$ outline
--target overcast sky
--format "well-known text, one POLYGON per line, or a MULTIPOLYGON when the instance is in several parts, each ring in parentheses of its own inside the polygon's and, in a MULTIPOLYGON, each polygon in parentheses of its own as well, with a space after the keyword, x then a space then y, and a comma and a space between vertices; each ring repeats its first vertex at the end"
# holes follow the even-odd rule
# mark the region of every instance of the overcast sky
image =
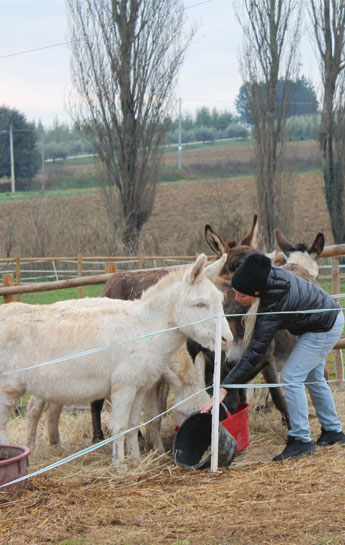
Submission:
MULTIPOLYGON (((17 109, 24 114, 29 121, 40 120, 48 128, 57 116, 59 121, 70 122, 65 106, 70 88, 69 67, 69 48, 65 45, 57 45, 68 41, 64 0, 0 0, 0 105, 17 109), (18 53, 44 47, 44 49, 23 54, 18 53)), ((186 13, 189 19, 198 23, 199 29, 182 67, 176 92, 176 97, 181 97, 183 112, 194 112, 197 107, 206 106, 235 112, 234 102, 241 85, 238 60, 242 38, 242 32, 234 13, 232 0, 185 0, 186 13)), ((316 84, 318 80, 318 70, 306 38, 302 46, 302 73, 316 84)))

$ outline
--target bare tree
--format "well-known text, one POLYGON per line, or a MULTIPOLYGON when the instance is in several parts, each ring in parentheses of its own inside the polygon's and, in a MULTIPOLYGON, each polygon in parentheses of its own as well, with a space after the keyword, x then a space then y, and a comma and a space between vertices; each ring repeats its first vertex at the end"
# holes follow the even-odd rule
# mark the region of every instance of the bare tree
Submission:
POLYGON ((333 235, 336 243, 343 243, 345 239, 344 202, 345 180, 345 150, 344 139, 345 124, 344 111, 345 107, 344 96, 345 38, 345 0, 310 0, 309 6, 309 15, 313 30, 314 39, 318 52, 323 85, 323 100, 320 139, 324 184, 326 200, 330 216, 333 235))
POLYGON ((11 257, 11 254, 15 247, 16 235, 16 220, 15 215, 13 209, 10 209, 7 216, 4 228, 3 237, 3 242, 5 250, 6 256, 7 258, 11 257))
POLYGON ((21 211, 21 218, 18 224, 17 245, 16 243, 17 250, 29 256, 38 257, 63 254, 64 249, 68 249, 66 238, 68 230, 67 226, 72 227, 72 232, 76 230, 74 222, 75 209, 68 205, 62 200, 57 202, 56 199, 45 196, 35 199, 31 199, 27 201, 21 211))
POLYGON ((73 83, 79 98, 78 106, 74 108, 75 116, 86 131, 93 143, 99 158, 103 176, 103 188, 108 216, 116 231, 124 224, 123 241, 129 251, 137 251, 140 233, 152 212, 156 188, 160 175, 161 159, 167 126, 167 120, 172 102, 175 79, 194 31, 193 28, 186 34, 183 4, 178 0, 66 0, 68 12, 72 54, 72 71, 73 83), (123 217, 119 217, 117 202, 119 198, 123 217))
POLYGON ((283 151, 286 114, 291 99, 289 92, 291 79, 295 77, 296 59, 301 13, 299 0, 236 0, 235 5, 236 14, 243 30, 244 40, 243 55, 240 61, 241 72, 253 122, 256 152, 256 179, 263 244, 268 249, 272 249, 275 241, 274 231, 281 209, 281 204, 278 171, 278 160, 283 151), (282 94, 278 101, 278 81, 283 81, 282 94))

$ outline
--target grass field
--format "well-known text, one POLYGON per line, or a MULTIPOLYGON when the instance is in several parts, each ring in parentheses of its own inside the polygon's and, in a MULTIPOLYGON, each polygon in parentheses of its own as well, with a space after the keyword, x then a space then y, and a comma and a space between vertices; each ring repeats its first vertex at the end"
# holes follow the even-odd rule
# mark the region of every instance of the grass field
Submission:
MULTIPOLYGON (((49 291, 33 293, 23 294, 20 297, 20 302, 24 303, 35 304, 49 304, 54 302, 59 301, 78 298, 78 288, 66 288, 68 289, 54 290, 49 291)), ((105 284, 100 284, 96 285, 82 287, 82 297, 99 297, 105 284)))

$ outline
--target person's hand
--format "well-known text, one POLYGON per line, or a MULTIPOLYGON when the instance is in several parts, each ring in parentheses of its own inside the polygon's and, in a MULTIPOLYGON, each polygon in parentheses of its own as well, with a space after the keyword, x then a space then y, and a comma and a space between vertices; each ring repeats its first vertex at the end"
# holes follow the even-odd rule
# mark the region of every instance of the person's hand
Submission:
MULTIPOLYGON (((214 398, 213 397, 209 399, 209 401, 204 404, 200 409, 200 413, 206 413, 213 408, 213 400, 214 398)), ((219 402, 222 402, 225 398, 228 392, 226 389, 221 387, 219 393, 219 402)))

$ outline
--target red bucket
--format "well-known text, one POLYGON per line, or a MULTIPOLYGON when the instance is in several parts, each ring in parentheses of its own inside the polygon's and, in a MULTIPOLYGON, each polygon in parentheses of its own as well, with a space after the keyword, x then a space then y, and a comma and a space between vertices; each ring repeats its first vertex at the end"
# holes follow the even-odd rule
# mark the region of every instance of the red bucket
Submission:
POLYGON ((249 411, 249 404, 247 403, 241 402, 233 415, 228 410, 226 413, 226 418, 220 422, 230 433, 237 441, 237 452, 241 451, 248 447, 250 443, 249 416, 248 409, 249 411))

